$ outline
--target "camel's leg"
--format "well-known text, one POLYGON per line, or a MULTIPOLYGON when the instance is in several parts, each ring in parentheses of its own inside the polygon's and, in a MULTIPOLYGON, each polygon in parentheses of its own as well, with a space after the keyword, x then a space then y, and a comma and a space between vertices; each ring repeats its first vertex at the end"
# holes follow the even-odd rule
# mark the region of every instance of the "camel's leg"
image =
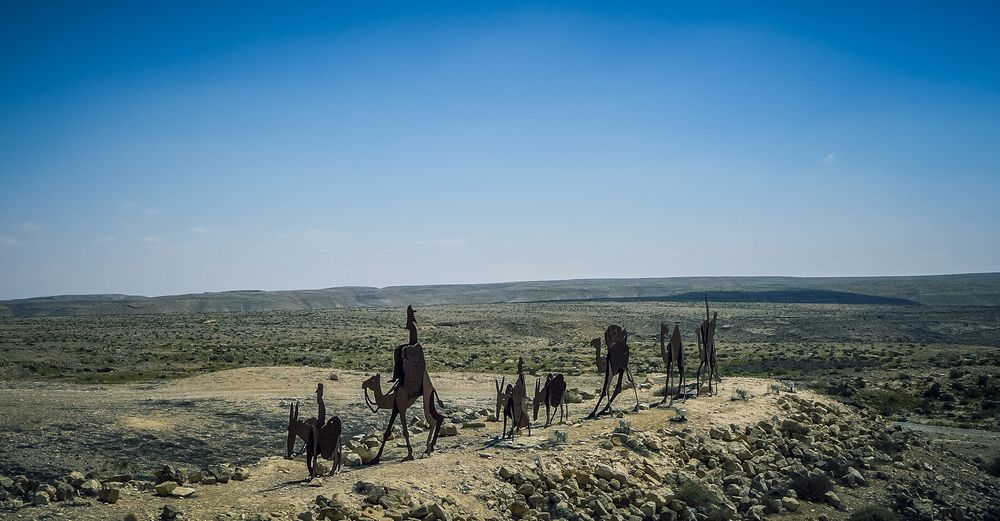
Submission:
POLYGON ((637 391, 637 386, 632 375, 631 376, 630 368, 626 365, 625 371, 629 381, 631 383, 634 393, 636 404, 633 410, 638 413, 640 407, 637 391))
POLYGON ((587 417, 587 419, 591 419, 596 418, 598 409, 604 397, 607 395, 610 382, 610 375, 608 367, 605 367, 605 375, 601 393, 595 406, 593 411, 587 417))
POLYGON ((405 409, 400 411, 400 419, 402 427, 402 431, 406 445, 407 451, 407 456, 404 457, 402 461, 410 461, 414 459, 408 429, 405 413, 405 409))
POLYGON ((370 461, 369 464, 375 464, 379 463, 382 454, 386 443, 391 435, 392 429, 398 413, 398 409, 394 404, 388 424, 384 433, 382 442, 379 450, 375 458, 370 461))
POLYGON ((443 425, 444 416, 436 409, 434 401, 435 397, 440 404, 440 401, 435 390, 432 390, 425 402, 425 416, 430 417, 429 423, 427 445, 425 452, 426 455, 430 455, 434 449, 441 429, 443 425))
POLYGON ((503 425, 500 439, 506 439, 507 435, 507 423, 508 415, 506 409, 503 413, 503 425))
MULTIPOLYGON (((668 371, 665 380, 665 384, 664 397, 658 405, 662 405, 665 401, 666 402, 670 394, 672 379, 672 362, 668 362, 667 367, 668 371)), ((672 405, 672 399, 671 402, 672 405)))
POLYGON ((620 371, 618 374, 618 378, 617 383, 613 392, 610 396, 607 404, 603 410, 597 416, 612 412, 612 404, 614 399, 620 394, 622 387, 624 375, 624 371, 620 371))

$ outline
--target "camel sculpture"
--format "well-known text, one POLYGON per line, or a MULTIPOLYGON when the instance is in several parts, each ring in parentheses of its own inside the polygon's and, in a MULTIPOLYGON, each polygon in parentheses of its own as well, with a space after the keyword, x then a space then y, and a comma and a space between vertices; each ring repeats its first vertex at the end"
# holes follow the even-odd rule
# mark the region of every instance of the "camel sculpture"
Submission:
POLYGON ((307 469, 311 478, 315 475, 314 470, 315 460, 318 455, 333 462, 331 473, 335 473, 341 467, 341 446, 342 422, 338 416, 333 416, 326 422, 326 411, 323 399, 323 384, 319 383, 316 392, 319 411, 318 417, 301 420, 299 416, 299 402, 290 405, 289 423, 287 428, 286 459, 292 459, 298 454, 305 452, 307 469), (296 438, 301 439, 304 443, 303 450, 298 453, 293 452, 296 438))
POLYGON ((677 395, 684 395, 684 390, 685 378, 683 344, 681 338, 679 325, 675 323, 668 345, 665 341, 669 328, 665 323, 661 323, 661 328, 659 337, 660 349, 660 353, 667 367, 667 374, 665 378, 665 387, 663 400, 660 403, 661 406, 669 397, 671 406, 675 395, 671 394, 673 370, 675 365, 678 370, 678 378, 677 395))
POLYGON ((533 420, 537 421, 541 404, 545 404, 545 414, 546 420, 544 426, 549 427, 557 411, 560 413, 559 424, 562 424, 567 414, 567 406, 565 400, 566 382, 563 374, 560 373, 555 375, 549 374, 546 377, 545 385, 541 386, 540 379, 536 379, 535 392, 533 402, 533 420), (550 415, 550 408, 553 409, 550 415))
POLYGON ((379 462, 386 443, 391 436, 396 417, 400 417, 404 437, 407 449, 407 455, 402 461, 414 460, 405 413, 408 408, 419 398, 423 397, 424 417, 429 426, 425 455, 429 456, 433 451, 445 417, 435 408, 435 400, 438 406, 444 408, 427 372, 423 349, 417 338, 415 311, 408 305, 406 329, 410 332, 410 343, 398 346, 394 351, 394 364, 392 385, 387 393, 382 393, 380 372, 374 375, 362 383, 366 404, 373 413, 381 409, 391 410, 391 414, 377 455, 368 464, 375 464, 379 462))
POLYGON ((612 401, 621 393, 623 377, 627 376, 635 394, 636 404, 633 410, 639 411, 639 402, 635 383, 629 368, 629 347, 627 343, 628 332, 617 325, 610 325, 605 332, 605 342, 607 346, 607 354, 605 358, 605 365, 604 380, 601 392, 593 411, 587 418, 592 419, 611 411, 612 401), (609 396, 607 405, 598 414, 598 409, 605 396, 609 395, 610 381, 617 374, 618 380, 614 390, 609 396))
POLYGON ((708 378, 709 395, 716 393, 713 389, 713 380, 721 383, 721 378, 718 373, 716 357, 716 348, 714 338, 717 322, 717 312, 709 319, 709 309, 707 295, 705 296, 706 318, 696 330, 700 362, 696 377, 696 394, 700 396, 701 386, 701 372, 706 365, 709 373, 708 378))

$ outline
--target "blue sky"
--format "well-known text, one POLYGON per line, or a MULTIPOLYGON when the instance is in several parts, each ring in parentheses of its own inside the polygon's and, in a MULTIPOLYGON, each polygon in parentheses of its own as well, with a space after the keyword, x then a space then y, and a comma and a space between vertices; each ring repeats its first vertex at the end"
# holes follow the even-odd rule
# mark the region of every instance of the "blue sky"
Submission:
POLYGON ((713 275, 886 275, 1000 271, 1000 31, 996 3, 751 3, 575 3, 212 3, 135 3, 7 2, 0 11, 0 298, 79 293, 165 294, 236 289, 272 289, 578 278, 713 275))

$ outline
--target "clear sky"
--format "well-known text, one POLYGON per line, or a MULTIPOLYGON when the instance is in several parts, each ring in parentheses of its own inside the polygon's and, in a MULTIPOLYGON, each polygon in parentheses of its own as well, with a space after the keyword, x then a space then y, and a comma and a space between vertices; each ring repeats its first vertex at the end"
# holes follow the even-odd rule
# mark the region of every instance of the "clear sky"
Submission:
POLYGON ((0 19, 0 298, 81 293, 166 294, 234 289, 280 289, 579 278, 711 275, 884 275, 1000 271, 1000 6, 997 2, 777 3, 630 2, 570 3, 280 2, 38 2, 2 2, 0 19))

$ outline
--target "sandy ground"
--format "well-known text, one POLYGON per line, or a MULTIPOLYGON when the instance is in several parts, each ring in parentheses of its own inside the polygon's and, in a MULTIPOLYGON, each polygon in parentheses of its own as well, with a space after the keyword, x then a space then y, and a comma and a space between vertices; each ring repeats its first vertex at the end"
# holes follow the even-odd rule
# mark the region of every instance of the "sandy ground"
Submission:
MULTIPOLYGON (((360 496, 350 490, 360 480, 410 489, 416 495, 463 507, 483 518, 495 515, 480 498, 487 493, 504 493, 507 486, 493 475, 497 466, 526 464, 558 454, 593 453, 597 440, 604 440, 620 419, 607 417, 594 421, 582 421, 594 402, 569 405, 572 425, 532 429, 532 436, 521 436, 514 442, 497 442, 500 424, 488 423, 486 428, 462 429, 457 437, 442 437, 432 458, 399 463, 405 452, 399 439, 388 442, 382 465, 367 467, 345 467, 340 474, 323 478, 321 483, 306 484, 306 468, 301 458, 289 461, 282 458, 288 402, 301 400, 303 415, 315 413, 313 393, 317 381, 325 383, 328 414, 342 414, 349 434, 383 428, 388 412, 373 414, 364 408, 360 384, 367 374, 338 371, 338 381, 329 381, 329 369, 274 367, 230 370, 161 384, 89 387, 28 385, 0 389, 0 407, 4 436, 37 422, 51 426, 71 422, 94 427, 89 439, 66 440, 62 448, 44 444, 4 450, 3 457, 25 462, 48 461, 53 469, 64 467, 87 471, 87 467, 75 466, 81 459, 64 459, 65 452, 104 450, 110 454, 129 453, 128 440, 151 436, 161 441, 201 431, 207 457, 184 460, 185 450, 174 450, 179 461, 169 460, 189 468, 202 467, 231 451, 222 449, 233 444, 227 433, 247 434, 239 421, 212 433, 220 425, 215 416, 229 409, 231 420, 256 415, 272 418, 251 434, 259 441, 241 452, 257 452, 250 480, 200 487, 193 497, 182 499, 154 497, 152 493, 126 489, 118 504, 71 507, 56 503, 46 507, 25 509, 12 516, 13 520, 63 515, 76 519, 115 519, 130 511, 149 519, 167 504, 174 504, 197 519, 212 519, 224 513, 266 512, 291 519, 319 494, 338 494, 349 504, 360 505, 360 496), (552 432, 557 428, 568 432, 569 443, 556 446, 551 443, 552 432)), ((689 428, 707 431, 710 425, 746 424, 773 417, 778 412, 774 396, 764 396, 770 381, 746 378, 726 378, 720 395, 678 402, 690 421, 680 426, 666 421, 677 414, 676 408, 657 408, 625 416, 637 430, 689 428), (748 402, 729 400, 738 387, 756 396, 748 402)), ((446 406, 446 415, 470 408, 492 410, 495 397, 493 374, 439 373, 431 376, 446 406)), ((662 388, 662 378, 654 378, 652 386, 640 383, 639 400, 645 404, 658 400, 652 390, 662 388)), ((597 375, 569 379, 569 386, 593 391, 600 383, 597 375)), ((617 410, 631 410, 636 396, 627 389, 616 399, 617 410)), ((154 469, 159 462, 156 449, 133 456, 148 458, 154 469)), ((414 452, 423 452, 425 435, 414 435, 414 452)), ((102 461, 98 451, 82 461, 102 461)), ((244 461, 254 454, 241 454, 244 461)))
MULTIPOLYGON (((524 468, 560 458, 603 458, 630 457, 626 448, 598 448, 621 420, 612 416, 585 422, 594 400, 570 405, 570 424, 543 429, 537 426, 513 442, 497 440, 501 425, 488 422, 485 428, 461 429, 458 436, 440 438, 437 450, 430 458, 400 463, 405 453, 401 439, 390 440, 380 466, 345 467, 341 473, 308 483, 303 459, 283 460, 288 403, 299 400, 303 417, 315 414, 314 390, 317 382, 324 382, 328 414, 342 416, 348 436, 384 429, 389 412, 371 413, 364 404, 360 383, 370 375, 337 370, 338 380, 330 381, 330 369, 282 367, 237 369, 150 385, 88 386, 18 383, 0 389, 0 463, 8 476, 13 468, 42 469, 55 477, 73 471, 132 469, 137 479, 150 479, 149 471, 166 462, 193 469, 221 462, 248 465, 252 476, 246 481, 215 485, 195 485, 197 492, 190 498, 164 498, 128 486, 117 505, 96 502, 84 507, 55 503, 7 514, 8 519, 120 519, 130 511, 142 519, 154 519, 164 505, 172 504, 196 520, 253 513, 271 514, 274 519, 293 519, 320 495, 338 496, 347 504, 361 509, 363 497, 351 490, 359 480, 408 490, 416 498, 471 512, 477 518, 497 517, 489 498, 511 497, 513 489, 495 476, 500 465, 524 468), (558 429, 568 433, 568 444, 553 443, 553 433, 558 429)), ((634 430, 650 432, 691 429, 706 436, 711 425, 748 424, 782 415, 775 396, 766 394, 770 380, 726 377, 719 394, 634 413, 635 394, 624 390, 615 403, 634 430), (748 402, 730 399, 736 389, 744 389, 753 396, 748 402), (667 421, 683 410, 689 422, 680 424, 667 421)), ((431 375, 445 406, 446 417, 469 410, 492 409, 495 401, 494 375, 453 372, 431 375)), ((799 512, 772 517, 776 519, 814 519, 820 514, 843 520, 847 515, 824 505, 803 503, 799 512)), ((853 506, 880 500, 881 488, 837 489, 844 502, 853 506)), ((640 381, 639 401, 646 405, 660 400, 653 392, 662 388, 663 378, 652 374, 652 381, 640 381)), ((598 375, 569 378, 569 387, 591 391, 600 384, 598 375)), ((426 435, 413 435, 414 453, 423 452, 426 435)), ((831 400, 802 390, 798 396, 821 401, 831 400)), ((663 471, 686 463, 668 461, 663 471)), ((380 519, 380 513, 371 510, 370 517, 380 519)))

